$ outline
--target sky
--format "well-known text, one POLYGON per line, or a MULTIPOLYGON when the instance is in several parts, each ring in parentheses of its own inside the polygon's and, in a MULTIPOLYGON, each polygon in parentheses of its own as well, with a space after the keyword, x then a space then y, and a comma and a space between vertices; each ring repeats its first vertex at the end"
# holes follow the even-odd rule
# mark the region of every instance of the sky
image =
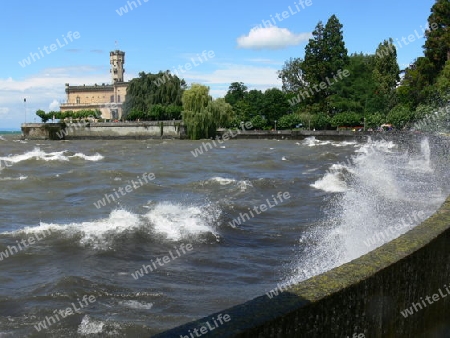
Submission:
POLYGON ((0 21, 3 27, 0 33, 0 45, 4 46, 0 66, 0 130, 19 129, 22 122, 41 122, 35 113, 38 109, 59 111, 59 104, 66 101, 65 83, 72 85, 111 83, 109 57, 109 52, 116 49, 125 51, 125 81, 131 80, 141 72, 152 73, 169 70, 185 79, 188 85, 195 82, 209 86, 212 97, 224 97, 231 82, 242 82, 250 89, 264 90, 272 87, 282 88, 276 72, 292 57, 303 57, 306 44, 319 21, 325 22, 335 13, 343 26, 344 40, 349 53, 374 53, 379 43, 391 37, 396 44, 400 69, 404 68, 423 54, 423 34, 434 0, 411 1, 407 0, 244 0, 215 1, 211 0, 181 1, 177 0, 111 0, 107 1, 91 0, 64 1, 41 0, 37 1, 6 1, 0 12, 0 21), (408 41, 410 35, 416 37, 408 41))

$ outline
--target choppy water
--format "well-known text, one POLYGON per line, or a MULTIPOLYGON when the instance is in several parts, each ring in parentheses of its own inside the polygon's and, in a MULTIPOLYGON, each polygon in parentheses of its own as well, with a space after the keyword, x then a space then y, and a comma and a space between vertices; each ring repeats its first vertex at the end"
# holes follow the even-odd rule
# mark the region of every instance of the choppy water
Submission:
POLYGON ((345 141, 320 141, 310 137, 304 141, 274 140, 232 140, 195 157, 191 152, 203 142, 167 140, 125 141, 20 141, 15 135, 1 135, 0 144, 0 337, 141 337, 150 335, 254 298, 276 287, 277 283, 299 281, 351 260, 408 230, 437 209, 449 193, 448 176, 448 147, 444 151, 429 139, 357 142, 345 141), (405 225, 399 233, 391 233, 389 238, 369 240, 378 232, 403 218, 405 225), (74 304, 78 311, 66 316, 56 315, 74 304), (48 326, 36 328, 42 320, 48 326), (93 295, 94 302, 82 301, 93 295))

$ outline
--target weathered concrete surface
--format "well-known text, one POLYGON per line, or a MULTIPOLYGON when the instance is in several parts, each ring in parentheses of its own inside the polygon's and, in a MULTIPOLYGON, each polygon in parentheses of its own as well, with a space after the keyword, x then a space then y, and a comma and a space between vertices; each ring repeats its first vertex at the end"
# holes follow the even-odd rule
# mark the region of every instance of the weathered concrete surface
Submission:
POLYGON ((53 139, 57 138, 56 134, 61 130, 61 124, 57 123, 56 124, 32 123, 26 123, 21 125, 22 134, 22 138, 34 140, 44 140, 53 139))
POLYGON ((85 127, 75 128, 69 131, 65 137, 66 140, 77 139, 134 139, 157 138, 181 138, 181 129, 180 122, 165 121, 163 122, 149 122, 127 123, 91 123, 85 127))
POLYGON ((23 138, 28 139, 74 140, 79 139, 140 139, 163 138, 183 138, 185 134, 185 130, 180 121, 153 121, 151 122, 121 123, 86 123, 82 122, 72 123, 22 124, 22 130, 23 138))
POLYGON ((244 337, 248 338, 269 337, 352 337, 354 333, 362 333, 367 337, 450 337, 450 297, 446 296, 406 318, 401 315, 401 311, 437 293, 440 288, 444 293, 446 285, 450 290, 450 197, 435 214, 420 225, 396 239, 353 261, 293 286, 277 297, 271 299, 263 296, 154 336, 158 338, 173 337, 190 337, 189 330, 199 329, 204 326, 220 313, 231 317, 230 321, 200 336, 205 337, 244 337))

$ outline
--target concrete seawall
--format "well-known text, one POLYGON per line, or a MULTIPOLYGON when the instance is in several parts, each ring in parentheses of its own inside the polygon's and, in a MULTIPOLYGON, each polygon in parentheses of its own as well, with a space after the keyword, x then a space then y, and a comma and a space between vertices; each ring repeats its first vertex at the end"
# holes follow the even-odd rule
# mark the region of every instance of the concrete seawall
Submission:
POLYGON ((362 334, 366 337, 450 337, 450 297, 445 288, 450 288, 450 197, 435 214, 417 227, 396 239, 353 261, 300 283, 292 286, 278 296, 271 299, 265 295, 236 306, 154 336, 158 338, 175 337, 184 337, 191 338, 190 333, 205 327, 209 330, 201 337, 344 337, 362 334), (431 304, 424 304, 426 297, 438 294, 440 289, 446 295, 431 304), (230 320, 222 325, 215 326, 213 320, 220 314, 230 316, 230 320), (405 318, 400 312, 411 307, 415 302, 418 311, 405 318))
POLYGON ((85 139, 132 139, 175 138, 177 139, 184 138, 185 130, 180 121, 153 121, 149 122, 117 123, 91 123, 87 122, 67 123, 54 123, 22 124, 22 132, 23 138, 28 139, 70 140, 85 139))
MULTIPOLYGON (((36 139, 65 140, 88 139, 134 139, 169 138, 182 139, 186 138, 186 131, 184 126, 181 121, 151 121, 149 122, 107 123, 87 123, 83 122, 71 123, 34 123, 22 124, 21 128, 24 139, 36 139)), ((314 136, 319 139, 333 139, 337 140, 348 139, 353 139, 364 140, 369 136, 378 134, 379 133, 367 132, 339 131, 332 130, 318 131, 299 130, 263 131, 242 130, 233 132, 234 139, 291 139, 300 140, 310 136, 314 136)), ((218 136, 221 137, 227 131, 225 130, 218 130, 218 136)))

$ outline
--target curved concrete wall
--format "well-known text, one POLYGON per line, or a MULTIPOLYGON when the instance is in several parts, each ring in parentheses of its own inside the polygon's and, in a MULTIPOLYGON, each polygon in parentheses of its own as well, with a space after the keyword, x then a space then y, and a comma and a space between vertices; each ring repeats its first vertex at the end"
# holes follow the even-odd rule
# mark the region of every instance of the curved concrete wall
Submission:
POLYGON ((159 338, 168 337, 192 338, 197 337, 346 337, 450 337, 450 263, 450 197, 435 214, 417 227, 396 239, 353 261, 293 286, 278 296, 271 299, 263 296, 154 336, 159 338), (405 318, 400 312, 410 308, 413 313, 405 318))

